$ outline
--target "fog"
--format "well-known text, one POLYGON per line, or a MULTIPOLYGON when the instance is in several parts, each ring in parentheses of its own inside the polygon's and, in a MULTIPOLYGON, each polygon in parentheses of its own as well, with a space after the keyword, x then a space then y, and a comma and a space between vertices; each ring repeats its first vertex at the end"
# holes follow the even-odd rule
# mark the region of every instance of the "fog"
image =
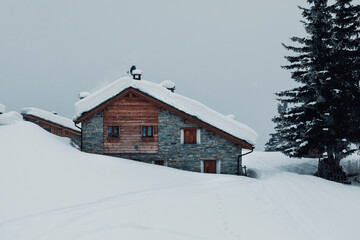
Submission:
POLYGON ((126 75, 130 67, 134 65, 143 70, 143 79, 159 83, 165 80, 170 80, 176 82, 176 92, 199 101, 224 114, 234 113, 237 120, 250 126, 259 133, 259 139, 255 149, 262 150, 274 126, 270 119, 276 115, 277 102, 274 93, 281 90, 289 89, 295 85, 288 71, 281 69, 281 65, 287 64, 283 56, 288 54, 280 43, 290 43, 289 38, 295 35, 300 36, 305 34, 300 21, 301 13, 297 5, 306 6, 304 1, 274 0, 242 1, 238 0, 168 1, 155 0, 151 1, 118 0, 86 1, 65 0, 59 1, 32 1, 0 0, 0 103, 6 105, 8 111, 13 110, 19 111, 25 107, 36 107, 50 111, 55 110, 61 115, 72 118, 74 113, 74 104, 77 100, 77 94, 82 91, 92 91, 126 75))

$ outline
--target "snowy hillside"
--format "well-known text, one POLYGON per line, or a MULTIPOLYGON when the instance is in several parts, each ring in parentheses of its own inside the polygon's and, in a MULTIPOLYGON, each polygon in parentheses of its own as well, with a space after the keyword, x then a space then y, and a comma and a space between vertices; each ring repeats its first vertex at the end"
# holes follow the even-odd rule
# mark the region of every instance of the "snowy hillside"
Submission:
POLYGON ((68 141, 50 134, 32 123, 19 121, 14 124, 0 127, 0 239, 9 240, 53 240, 146 239, 190 239, 214 240, 225 239, 356 239, 360 234, 358 223, 360 212, 360 188, 353 186, 348 186, 326 181, 312 176, 288 172, 311 171, 315 166, 312 160, 297 160, 289 159, 278 153, 253 153, 244 158, 244 163, 258 175, 258 179, 237 176, 202 174, 182 171, 160 166, 140 163, 134 161, 83 153, 70 146, 68 141))

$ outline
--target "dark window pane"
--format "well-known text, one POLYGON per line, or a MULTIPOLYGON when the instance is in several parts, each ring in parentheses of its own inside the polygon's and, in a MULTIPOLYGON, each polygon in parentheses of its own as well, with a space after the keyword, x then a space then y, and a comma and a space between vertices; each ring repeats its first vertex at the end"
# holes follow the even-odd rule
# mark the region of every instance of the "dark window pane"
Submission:
POLYGON ((119 137, 119 127, 114 127, 114 137, 119 137))
POLYGON ((142 136, 145 137, 146 137, 146 128, 144 125, 142 128, 142 136))
POLYGON ((112 137, 112 127, 108 127, 108 136, 111 137, 112 137))
POLYGON ((148 135, 146 136, 152 136, 152 127, 150 127, 152 126, 148 127, 148 135))

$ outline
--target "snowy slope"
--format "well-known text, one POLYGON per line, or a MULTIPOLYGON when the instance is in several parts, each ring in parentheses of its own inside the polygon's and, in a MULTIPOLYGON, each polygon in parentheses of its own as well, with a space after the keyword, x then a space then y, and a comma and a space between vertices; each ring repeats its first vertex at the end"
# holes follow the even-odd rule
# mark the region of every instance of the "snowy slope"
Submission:
POLYGON ((213 110, 199 102, 168 90, 163 86, 159 84, 143 80, 134 80, 128 76, 117 80, 84 98, 75 103, 75 112, 74 121, 84 113, 89 111, 98 106, 130 87, 145 93, 171 106, 197 118, 232 135, 240 139, 245 140, 251 144, 255 144, 258 137, 258 134, 252 129, 246 125, 213 110))
POLYGON ((3 125, 8 125, 13 124, 18 121, 22 121, 23 119, 22 115, 17 112, 13 111, 11 111, 0 115, 0 126, 3 125))
POLYGON ((252 177, 263 178, 270 177, 276 174, 286 172, 294 172, 294 173, 311 175, 317 171, 317 159, 304 158, 302 159, 294 158, 290 158, 279 152, 256 152, 253 154, 247 155, 244 157, 243 164, 247 167, 248 173, 254 176, 252 177))
POLYGON ((294 169, 289 159, 277 154, 253 153, 243 159, 249 168, 256 169, 262 177, 258 179, 233 176, 192 173, 155 165, 145 164, 133 161, 79 152, 65 140, 50 134, 34 124, 27 122, 18 122, 0 128, 0 239, 13 240, 22 239, 52 240, 139 239, 209 239, 327 239, 356 239, 360 234, 358 219, 360 215, 360 192, 358 187, 341 185, 310 176, 291 173, 283 170, 290 166, 294 169))

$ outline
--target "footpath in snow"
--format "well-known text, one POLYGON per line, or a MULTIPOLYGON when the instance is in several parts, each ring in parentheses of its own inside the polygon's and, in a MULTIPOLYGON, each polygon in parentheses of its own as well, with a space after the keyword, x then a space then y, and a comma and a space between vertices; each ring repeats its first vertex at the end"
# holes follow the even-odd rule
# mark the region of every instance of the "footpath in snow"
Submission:
POLYGON ((312 159, 298 160, 290 159, 278 153, 268 153, 256 152, 245 157, 244 163, 255 172, 258 178, 194 173, 122 159, 83 153, 72 147, 67 140, 50 134, 32 123, 18 121, 13 124, 0 126, 0 239, 9 240, 58 240, 139 239, 198 239, 208 240, 231 239, 327 239, 356 239, 360 234, 358 219, 360 215, 360 187, 338 184, 308 175, 316 166, 312 159))

